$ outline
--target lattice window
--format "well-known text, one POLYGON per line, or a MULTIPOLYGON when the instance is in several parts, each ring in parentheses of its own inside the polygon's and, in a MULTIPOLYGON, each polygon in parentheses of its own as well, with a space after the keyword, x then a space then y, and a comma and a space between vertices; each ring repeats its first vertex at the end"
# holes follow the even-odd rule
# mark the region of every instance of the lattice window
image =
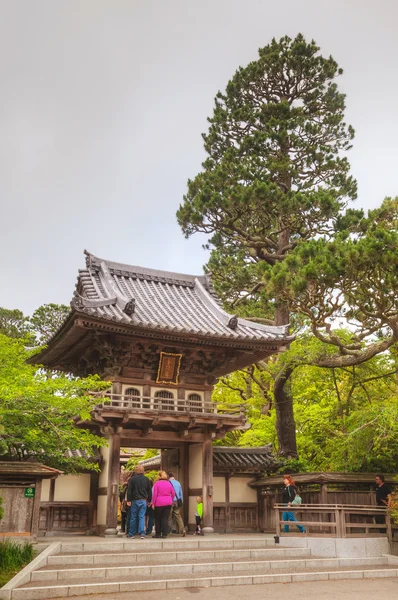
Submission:
POLYGON ((192 393, 188 395, 188 409, 193 412, 203 412, 203 404, 201 395, 196 393, 192 393))
POLYGON ((162 410, 175 410, 174 394, 165 390, 160 390, 155 393, 155 397, 154 408, 162 410))
POLYGON ((139 390, 135 388, 129 388, 125 390, 124 395, 128 397, 128 399, 127 406, 133 408, 140 408, 141 406, 141 394, 139 390))

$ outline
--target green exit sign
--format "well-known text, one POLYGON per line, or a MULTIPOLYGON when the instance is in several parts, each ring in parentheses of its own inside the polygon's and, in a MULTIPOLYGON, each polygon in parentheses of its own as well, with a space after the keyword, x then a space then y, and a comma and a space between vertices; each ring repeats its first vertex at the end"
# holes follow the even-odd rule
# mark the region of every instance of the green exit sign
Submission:
POLYGON ((24 496, 28 498, 33 498, 35 494, 35 488, 33 487, 27 487, 24 492, 24 496))

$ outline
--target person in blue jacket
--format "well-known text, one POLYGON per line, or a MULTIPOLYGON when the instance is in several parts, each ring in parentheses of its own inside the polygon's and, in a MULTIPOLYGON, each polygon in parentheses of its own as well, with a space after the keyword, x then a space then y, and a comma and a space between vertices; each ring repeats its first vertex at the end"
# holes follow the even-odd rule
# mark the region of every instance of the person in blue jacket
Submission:
POLYGON ((173 487, 175 491, 175 495, 173 501, 172 508, 170 512, 169 523, 169 529, 173 528, 172 527, 173 519, 176 523, 177 527, 177 531, 182 537, 186 537, 186 531, 183 520, 181 514, 181 510, 183 503, 183 494, 182 487, 179 481, 176 480, 173 472, 169 472, 168 475, 169 480, 173 487))

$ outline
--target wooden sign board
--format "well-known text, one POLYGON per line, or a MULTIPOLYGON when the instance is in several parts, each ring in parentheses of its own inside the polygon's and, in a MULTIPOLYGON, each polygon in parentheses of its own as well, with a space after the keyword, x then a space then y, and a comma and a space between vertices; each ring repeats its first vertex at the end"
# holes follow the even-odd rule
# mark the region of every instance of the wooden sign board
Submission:
POLYGON ((156 383, 168 384, 177 385, 178 381, 181 360, 182 358, 182 354, 175 354, 171 353, 161 352, 160 357, 157 378, 156 383))

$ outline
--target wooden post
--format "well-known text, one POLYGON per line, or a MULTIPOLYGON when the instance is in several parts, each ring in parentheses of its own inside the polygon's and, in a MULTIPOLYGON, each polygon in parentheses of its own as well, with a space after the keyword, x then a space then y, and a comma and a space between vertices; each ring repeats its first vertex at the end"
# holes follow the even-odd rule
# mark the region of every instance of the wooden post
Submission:
POLYGON ((55 492, 55 485, 56 481, 55 478, 50 480, 50 485, 49 498, 49 502, 54 502, 55 492))
POLYGON ((122 387, 122 383, 118 381, 114 381, 112 384, 112 394, 116 394, 115 395, 114 399, 113 396, 112 398, 119 402, 121 401, 122 387))
POLYGON ((34 499, 33 500, 32 520, 31 527, 31 536, 37 536, 39 527, 40 507, 41 497, 42 479, 36 479, 34 499))
POLYGON ((202 445, 202 477, 203 499, 203 533, 214 533, 213 522, 213 455, 211 435, 207 432, 204 435, 204 441, 202 445))
POLYGON ((336 505, 335 510, 335 521, 336 525, 335 530, 335 534, 338 538, 342 537, 341 520, 340 510, 336 505))
POLYGON ((88 525, 90 530, 95 531, 97 526, 97 511, 98 497, 99 477, 99 473, 93 472, 90 475, 90 500, 92 503, 91 521, 88 525))
POLYGON ((226 527, 226 533, 232 533, 231 517, 230 502, 230 476, 228 473, 225 478, 225 505, 226 527))
POLYGON ((151 393, 151 386, 147 383, 146 382, 143 386, 143 392, 142 407, 145 408, 152 408, 153 410, 154 406, 151 403, 150 397, 151 393))
POLYGON ((181 411, 180 412, 185 410, 183 403, 178 402, 180 400, 185 401, 185 388, 180 387, 177 389, 177 411, 181 411))
POLYGON ((189 511, 189 444, 185 443, 181 445, 179 451, 179 457, 180 469, 182 476, 180 479, 183 491, 183 498, 182 515, 185 527, 188 527, 189 511))
POLYGON ((387 535, 389 543, 392 544, 393 540, 393 534, 391 517, 389 513, 390 512, 386 512, 385 518, 386 518, 387 535))
POLYGON ((265 519, 265 508, 266 496, 261 493, 261 489, 259 487, 257 490, 258 518, 258 527, 261 532, 265 532, 266 530, 265 519))
POLYGON ((340 521, 341 533, 341 537, 346 538, 347 536, 348 530, 346 525, 345 510, 346 509, 342 508, 340 514, 340 521))
POLYGON ((108 471, 108 484, 107 503, 106 524, 106 528, 104 532, 105 536, 117 536, 117 518, 118 506, 119 488, 120 464, 121 430, 119 428, 110 434, 109 443, 110 447, 108 471))
POLYGON ((320 486, 320 504, 327 504, 327 495, 328 491, 327 488, 327 484, 323 483, 321 483, 320 486))
POLYGON ((276 507, 274 507, 275 515, 275 524, 276 536, 278 536, 278 538, 281 534, 281 525, 280 521, 281 521, 280 509, 276 507))

